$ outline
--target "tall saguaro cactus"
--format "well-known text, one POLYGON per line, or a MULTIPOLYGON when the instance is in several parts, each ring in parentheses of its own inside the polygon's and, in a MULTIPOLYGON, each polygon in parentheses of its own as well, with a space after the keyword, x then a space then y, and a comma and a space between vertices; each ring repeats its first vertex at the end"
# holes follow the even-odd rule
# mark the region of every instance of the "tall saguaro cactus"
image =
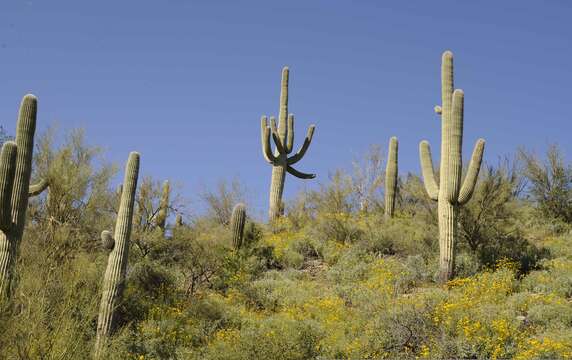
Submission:
POLYGON ((104 276, 102 296, 98 318, 96 344, 95 347, 95 357, 100 358, 104 349, 107 339, 112 332, 114 324, 115 311, 121 300, 125 284, 126 271, 128 260, 129 244, 132 225, 135 198, 139 169, 140 155, 136 152, 131 152, 128 159, 126 167, 119 209, 116 221, 114 238, 109 231, 102 231, 102 241, 105 248, 112 249, 109 255, 107 268, 104 276))
POLYGON ((165 232, 166 224, 166 220, 168 216, 169 203, 170 189, 170 184, 168 180, 164 180, 162 188, 162 193, 160 201, 159 209, 156 218, 156 225, 160 228, 163 233, 165 232))
POLYGON ((261 130, 262 150, 265 160, 272 165, 272 173, 270 193, 269 220, 273 221, 280 217, 283 212, 282 198, 285 180, 286 172, 300 179, 310 179, 315 178, 315 174, 309 174, 303 173, 291 167, 303 158, 312 140, 313 134, 315 129, 315 125, 310 125, 304 142, 300 149, 292 156, 287 156, 293 151, 294 133, 294 115, 288 113, 288 94, 289 72, 288 67, 284 67, 282 73, 279 116, 277 125, 274 117, 270 117, 270 127, 268 124, 268 120, 266 116, 261 117, 261 130), (271 136, 275 144, 276 150, 272 152, 270 140, 271 136))
POLYGON ((238 251, 241 247, 244 235, 244 229, 246 217, 246 206, 242 203, 237 203, 233 209, 230 224, 230 228, 232 232, 232 239, 233 247, 234 251, 238 251))
POLYGON ((480 169, 485 142, 482 138, 476 142, 464 182, 462 182, 462 147, 464 104, 464 92, 459 89, 454 90, 453 77, 453 55, 449 50, 442 54, 442 106, 435 106, 435 112, 441 115, 442 128, 441 155, 439 181, 437 181, 434 171, 429 143, 425 140, 420 143, 420 158, 425 188, 430 198, 438 202, 439 234, 440 256, 439 262, 440 270, 440 281, 445 282, 452 278, 454 267, 455 245, 457 237, 459 207, 469 201, 473 193, 480 169))
POLYGON ((32 169, 32 159, 34 144, 34 137, 36 125, 37 105, 37 97, 27 94, 23 99, 21 103, 18 117, 15 141, 8 141, 3 144, 0 156, 0 303, 9 296, 14 267, 24 229, 29 196, 37 195, 44 190, 47 183, 41 183, 30 188, 30 180, 32 169))
POLYGON ((391 137, 389 145, 385 176, 385 214, 386 218, 392 218, 394 213, 395 205, 395 200, 397 191, 398 169, 398 141, 397 137, 391 137))

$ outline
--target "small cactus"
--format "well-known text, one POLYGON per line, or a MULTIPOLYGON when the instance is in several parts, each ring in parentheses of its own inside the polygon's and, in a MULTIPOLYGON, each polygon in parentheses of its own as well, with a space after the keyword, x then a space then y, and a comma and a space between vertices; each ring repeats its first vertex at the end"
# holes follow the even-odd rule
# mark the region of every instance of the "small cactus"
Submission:
POLYGON ((183 219, 181 214, 177 214, 175 220, 175 226, 178 227, 182 227, 184 224, 183 219))
POLYGON ((282 73, 279 117, 277 126, 274 116, 270 118, 270 127, 268 124, 268 120, 266 116, 261 117, 261 130, 262 150, 265 160, 272 165, 272 175, 270 191, 270 196, 269 217, 270 221, 274 221, 282 215, 284 207, 282 203, 282 198, 286 172, 300 179, 310 179, 315 178, 315 174, 308 174, 300 172, 292 167, 292 166, 303 158, 312 140, 313 134, 315 129, 315 125, 310 125, 304 143, 295 155, 287 157, 293 151, 294 133, 294 118, 293 114, 288 114, 288 91, 289 71, 288 67, 284 67, 282 73), (277 148, 273 154, 270 140, 271 136, 277 148))
POLYGON ((34 144, 34 136, 36 127, 37 101, 36 97, 32 95, 26 95, 21 102, 17 124, 15 141, 8 141, 3 144, 0 154, 0 303, 9 297, 15 262, 24 229, 29 196, 36 194, 42 186, 30 188, 30 180, 32 169, 32 160, 34 144))
POLYGON ((109 255, 107 268, 105 274, 103 284, 103 288, 97 327, 97 332, 95 348, 95 357, 100 358, 103 353, 107 339, 111 334, 113 330, 115 314, 115 310, 121 301, 123 290, 125 286, 125 280, 128 257, 130 237, 132 227, 134 203, 138 177, 140 156, 135 152, 130 153, 126 168, 119 208, 115 228, 115 234, 114 239, 109 231, 103 231, 101 237, 105 248, 112 249, 109 255))
POLYGON ((480 169, 485 143, 483 139, 477 140, 464 182, 462 182, 462 146, 464 107, 464 94, 462 90, 454 90, 453 77, 453 54, 447 50, 442 56, 442 106, 435 106, 435 112, 441 115, 442 121, 441 157, 440 168, 440 179, 438 183, 434 171, 429 143, 425 140, 420 143, 420 158, 425 188, 430 198, 438 203, 439 233, 440 256, 439 263, 439 277, 441 282, 445 282, 453 278, 455 251, 457 235, 459 207, 469 201, 473 193, 480 169))
POLYGON ((233 209, 230 223, 230 227, 232 232, 232 241, 234 250, 237 251, 239 250, 242 244, 244 236, 244 231, 246 215, 246 206, 242 203, 237 203, 233 209))
POLYGON ((170 184, 167 179, 163 184, 162 189, 162 193, 158 212, 156 216, 156 226, 160 228, 164 234, 166 227, 166 220, 168 216, 169 204, 170 188, 170 184))
POLYGON ((386 166, 385 179, 385 218, 392 218, 394 213, 395 206, 395 202, 397 190, 398 172, 398 141, 396 137, 391 137, 388 152, 388 157, 386 166))

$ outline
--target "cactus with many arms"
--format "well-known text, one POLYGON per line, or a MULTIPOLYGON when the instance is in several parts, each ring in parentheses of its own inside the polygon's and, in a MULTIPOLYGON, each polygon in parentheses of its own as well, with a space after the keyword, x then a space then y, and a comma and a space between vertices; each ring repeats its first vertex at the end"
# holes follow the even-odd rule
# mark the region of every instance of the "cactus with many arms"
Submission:
POLYGON ((284 67, 282 73, 279 116, 277 126, 274 117, 270 117, 270 127, 266 116, 261 117, 261 130, 262 150, 265 160, 272 165, 272 173, 270 193, 269 220, 273 221, 280 217, 283 212, 282 196, 284 187, 286 172, 300 179, 310 179, 315 178, 315 174, 309 174, 303 173, 291 167, 303 158, 312 140, 313 134, 315 129, 315 125, 310 125, 304 142, 300 149, 292 156, 287 156, 293 151, 294 133, 294 118, 293 114, 288 114, 288 93, 289 71, 288 67, 284 67), (272 151, 270 138, 272 137, 276 148, 274 154, 272 151))
POLYGON ((129 156, 126 167, 119 209, 116 221, 114 238, 109 231, 102 231, 102 242, 104 247, 108 249, 112 249, 109 255, 107 268, 104 276, 102 296, 98 319, 95 352, 96 358, 100 358, 105 347, 106 341, 112 332, 114 323, 115 311, 121 300, 125 282, 126 271, 128 260, 129 243, 132 225, 135 198, 139 169, 140 155, 133 151, 129 156))
POLYGON ((238 251, 241 247, 244 235, 244 231, 246 215, 246 206, 242 203, 237 203, 233 209, 230 224, 230 228, 232 232, 232 242, 234 250, 238 251))
POLYGON ((164 234, 166 227, 166 220, 168 216, 169 203, 170 189, 170 184, 168 180, 164 180, 162 188, 162 193, 159 207, 158 212, 156 216, 156 224, 161 230, 164 234))
POLYGON ((459 207, 469 201, 472 196, 480 170, 485 142, 482 138, 476 142, 464 182, 462 182, 462 146, 464 103, 464 93, 461 89, 454 90, 453 77, 453 54, 447 50, 442 57, 442 106, 435 106, 435 112, 441 115, 442 130, 440 171, 438 183, 434 171, 429 143, 425 140, 420 143, 420 158, 425 188, 430 198, 438 202, 439 234, 440 255, 439 264, 439 275, 441 283, 450 280, 453 276, 454 267, 455 245, 457 237, 459 207))
POLYGON ((396 137, 391 137, 389 145, 385 176, 385 218, 392 218, 394 213, 395 205, 395 200, 397 191, 398 169, 398 141, 396 137))
POLYGON ((49 181, 43 180, 35 185, 30 185, 30 179, 32 171, 32 159, 34 144, 34 137, 36 125, 37 105, 37 100, 35 96, 28 94, 23 99, 21 103, 18 117, 15 141, 8 141, 3 144, 0 156, 0 302, 9 297, 15 262, 24 229, 27 206, 29 197, 37 195, 46 189, 49 181))

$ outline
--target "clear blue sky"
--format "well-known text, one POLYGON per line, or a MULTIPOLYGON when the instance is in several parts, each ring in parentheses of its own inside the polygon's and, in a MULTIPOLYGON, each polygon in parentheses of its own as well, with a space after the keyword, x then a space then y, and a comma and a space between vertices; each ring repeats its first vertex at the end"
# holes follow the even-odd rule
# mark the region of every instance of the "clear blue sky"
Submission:
MULTIPOLYGON (((141 151, 143 173, 184 183, 183 194, 195 200, 200 187, 237 176, 248 186, 258 213, 265 209, 271 169, 261 156, 259 133, 259 116, 277 113, 281 67, 291 66, 290 109, 297 117, 296 132, 298 145, 311 121, 318 125, 312 146, 298 166, 300 171, 317 173, 318 179, 305 182, 309 188, 326 179, 329 171, 350 165, 352 159, 376 142, 386 147, 389 136, 399 136, 401 172, 419 172, 418 142, 425 138, 431 141, 437 162, 441 124, 432 109, 440 100, 440 53, 449 48, 455 53, 456 87, 465 89, 465 159, 469 157, 474 142, 479 136, 487 139, 486 159, 492 162, 523 144, 540 152, 551 142, 559 143, 567 155, 572 154, 572 3, 568 1, 283 1, 113 1, 3 0, 0 6, 0 122, 12 133, 20 97, 30 91, 39 97, 39 130, 57 122, 60 130, 84 126, 89 143, 105 146, 109 160, 123 165, 130 150, 141 151)), ((290 196, 305 183, 289 176, 286 195, 290 196)))

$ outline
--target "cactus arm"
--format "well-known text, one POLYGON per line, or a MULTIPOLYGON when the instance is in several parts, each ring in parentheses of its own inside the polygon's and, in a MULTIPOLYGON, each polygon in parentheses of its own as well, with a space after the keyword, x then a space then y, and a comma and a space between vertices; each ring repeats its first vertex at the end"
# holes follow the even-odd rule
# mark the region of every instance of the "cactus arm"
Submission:
POLYGON ((420 144, 419 148, 420 154, 420 159, 422 170, 423 181, 424 185, 429 197, 433 200, 438 201, 439 186, 435 176, 434 169, 430 147, 429 143, 424 139, 420 144))
POLYGON ((270 139, 271 131, 268 126, 267 117, 263 116, 261 119, 261 132, 262 150, 265 160, 271 164, 275 163, 277 159, 272 152, 270 139))
POLYGON ((47 179, 43 178, 38 183, 30 185, 29 187, 28 194, 29 197, 33 197, 38 195, 42 193, 49 185, 49 181, 47 179))
POLYGON ((279 138, 279 131, 277 126, 275 117, 271 116, 270 119, 270 128, 274 137, 274 135, 279 138))
POLYGON ((458 200, 458 204, 462 205, 469 201, 474 191, 480 170, 484 151, 485 143, 485 139, 479 139, 476 143, 474 148, 465 179, 461 188, 458 200))
POLYGON ((29 94, 24 96, 21 104, 17 126, 16 135, 17 152, 16 161, 16 166, 14 178, 14 184, 11 201, 12 221, 16 226, 16 238, 20 238, 24 228, 28 199, 28 192, 31 174, 32 162, 32 157, 34 145, 34 135, 36 126, 37 104, 37 100, 35 96, 29 94))
POLYGON ((293 149, 294 135, 294 116, 295 115, 291 114, 288 116, 287 131, 286 154, 290 154, 291 153, 293 149))
POLYGON ((0 155, 0 229, 5 232, 9 232, 12 224, 11 210, 10 205, 13 185, 15 170, 17 151, 17 146, 15 142, 11 141, 6 141, 2 147, 0 155))
POLYGON ((292 165, 296 163, 302 159, 309 147, 311 143, 315 129, 315 125, 312 124, 308 129, 306 137, 303 144, 299 150, 298 149, 297 153, 288 159, 288 165, 292 165))
POLYGON ((270 121, 271 125, 270 128, 272 133, 272 137, 276 146, 276 155, 274 156, 278 156, 285 153, 285 147, 284 149, 282 138, 276 126, 275 118, 271 116, 270 121))
POLYGON ((442 56, 441 78, 442 92, 442 105, 435 108, 435 113, 441 114, 445 116, 449 116, 452 103, 452 96, 454 89, 454 83, 453 74, 454 70, 453 59, 453 55, 451 51, 445 51, 442 56))
POLYGON ((447 124, 443 124, 446 128, 447 137, 443 140, 446 146, 448 160, 447 179, 445 190, 445 194, 447 199, 451 204, 455 204, 458 199, 461 186, 462 172, 462 145, 463 123, 464 99, 464 95, 463 91, 458 89, 454 91, 451 107, 451 113, 447 124))
POLYGON ((316 175, 315 174, 311 174, 303 173, 295 169, 290 166, 287 166, 287 171, 292 175, 301 179, 312 179, 316 177, 316 175))

